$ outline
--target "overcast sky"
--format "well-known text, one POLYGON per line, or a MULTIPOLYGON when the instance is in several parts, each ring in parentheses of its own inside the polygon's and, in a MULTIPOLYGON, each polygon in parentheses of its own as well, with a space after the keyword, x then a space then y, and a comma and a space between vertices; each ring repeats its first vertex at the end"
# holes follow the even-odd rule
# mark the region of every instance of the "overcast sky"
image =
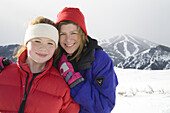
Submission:
POLYGON ((88 35, 92 36, 92 37, 97 39, 106 38, 111 38, 116 35, 126 34, 130 34, 154 42, 165 45, 170 47, 170 0, 1 0, 0 5, 0 45, 15 44, 13 43, 23 44, 24 35, 28 22, 38 16, 43 16, 55 21, 57 17, 57 13, 65 7, 70 7, 68 6, 77 7, 82 11, 85 16, 88 35))

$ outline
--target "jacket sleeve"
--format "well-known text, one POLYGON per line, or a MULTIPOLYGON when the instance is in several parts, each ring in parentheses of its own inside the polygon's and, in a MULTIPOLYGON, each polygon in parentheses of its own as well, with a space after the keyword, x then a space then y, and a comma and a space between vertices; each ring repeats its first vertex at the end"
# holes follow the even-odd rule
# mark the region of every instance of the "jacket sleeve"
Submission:
POLYGON ((80 108, 78 103, 77 103, 74 101, 73 100, 71 96, 70 95, 70 90, 68 87, 68 91, 67 89, 65 96, 63 98, 63 105, 61 111, 60 109, 60 113, 79 113, 80 108))
POLYGON ((73 100, 80 104, 80 110, 84 110, 83 109, 88 111, 91 113, 110 113, 113 108, 115 105, 115 101, 116 87, 118 83, 116 75, 113 68, 113 63, 111 59, 105 52, 101 50, 99 55, 96 51, 96 55, 94 55, 99 57, 95 57, 95 61, 92 64, 91 68, 87 71, 85 80, 86 81, 82 82, 73 88, 71 90, 71 96, 75 99, 73 100), (104 81, 99 81, 102 80, 104 81))

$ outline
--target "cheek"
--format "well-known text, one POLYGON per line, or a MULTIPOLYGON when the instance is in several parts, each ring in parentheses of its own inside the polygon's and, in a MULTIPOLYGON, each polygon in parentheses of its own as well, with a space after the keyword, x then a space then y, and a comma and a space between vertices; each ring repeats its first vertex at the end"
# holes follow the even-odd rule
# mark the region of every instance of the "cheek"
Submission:
POLYGON ((27 52, 28 56, 33 56, 35 51, 37 50, 37 46, 33 45, 35 44, 28 43, 27 46, 27 52))
POLYGON ((36 50, 36 46, 34 44, 30 43, 27 44, 27 49, 30 50, 34 50, 32 51, 36 50))
POLYGON ((27 48, 27 56, 30 57, 34 56, 32 50, 33 49, 27 48))
POLYGON ((82 40, 78 39, 77 40, 77 46, 80 46, 80 41, 82 40))
POLYGON ((62 47, 63 47, 64 43, 63 45, 64 41, 63 38, 62 40, 61 38, 59 42, 62 47))
POLYGON ((50 47, 49 50, 50 54, 53 55, 55 51, 55 47, 50 47))

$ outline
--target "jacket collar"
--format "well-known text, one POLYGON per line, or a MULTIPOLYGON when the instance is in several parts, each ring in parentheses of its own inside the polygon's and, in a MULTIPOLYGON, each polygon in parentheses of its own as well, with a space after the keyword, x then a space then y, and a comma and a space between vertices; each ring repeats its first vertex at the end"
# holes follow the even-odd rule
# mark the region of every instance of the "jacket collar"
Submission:
POLYGON ((78 62, 76 63, 75 61, 71 61, 71 62, 73 66, 76 71, 85 70, 91 67, 91 63, 95 60, 95 56, 94 55, 95 49, 101 49, 103 48, 99 46, 97 40, 93 39, 89 36, 87 36, 89 40, 89 42, 86 47, 86 51, 85 51, 82 53, 80 58, 78 62))

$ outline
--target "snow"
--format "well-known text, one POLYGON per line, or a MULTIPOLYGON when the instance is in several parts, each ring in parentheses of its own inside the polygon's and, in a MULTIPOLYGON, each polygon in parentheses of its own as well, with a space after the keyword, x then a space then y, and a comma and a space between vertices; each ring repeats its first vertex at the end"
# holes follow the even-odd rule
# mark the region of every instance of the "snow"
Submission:
POLYGON ((170 113, 170 70, 144 70, 128 69, 124 69, 116 68, 115 66, 115 71, 117 75, 119 83, 117 87, 116 104, 114 108, 111 113, 170 113))

